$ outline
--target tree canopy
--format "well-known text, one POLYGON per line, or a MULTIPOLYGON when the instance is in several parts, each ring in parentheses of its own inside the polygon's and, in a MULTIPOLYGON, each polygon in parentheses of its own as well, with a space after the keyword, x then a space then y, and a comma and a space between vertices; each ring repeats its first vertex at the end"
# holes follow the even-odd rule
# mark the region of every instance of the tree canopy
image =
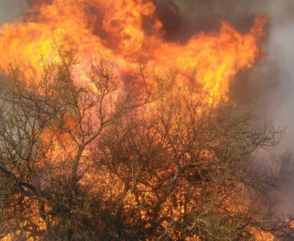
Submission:
POLYGON ((135 81, 123 82, 113 68, 111 59, 104 57, 90 63, 81 75, 75 71, 79 63, 73 51, 60 48, 58 62, 45 63, 41 72, 21 69, 21 66, 11 66, 7 78, 2 81, 0 91, 0 144, 1 212, 0 229, 1 238, 9 237, 16 240, 262 240, 267 235, 275 234, 287 240, 292 234, 291 221, 275 219, 265 200, 267 193, 277 185, 277 180, 263 172, 257 166, 255 151, 276 145, 281 133, 268 123, 258 124, 253 105, 242 108, 227 100, 214 101, 201 86, 179 83, 176 69, 156 74, 147 65, 139 63, 138 73, 132 73, 135 81))

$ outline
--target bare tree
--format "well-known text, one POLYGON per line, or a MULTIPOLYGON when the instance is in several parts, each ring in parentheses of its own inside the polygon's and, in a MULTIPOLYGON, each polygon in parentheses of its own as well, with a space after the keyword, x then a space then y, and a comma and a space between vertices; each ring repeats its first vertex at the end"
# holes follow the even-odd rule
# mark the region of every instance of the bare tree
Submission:
POLYGON ((104 58, 92 62, 83 75, 75 71, 78 61, 73 52, 60 47, 59 52, 60 62, 45 64, 42 73, 34 72, 30 74, 19 67, 11 67, 7 80, 1 85, 0 132, 0 172, 5 184, 1 189, 1 239, 8 235, 16 240, 111 240, 253 240, 259 232, 279 233, 281 237, 291 237, 292 231, 288 221, 274 220, 269 206, 264 205, 264 198, 269 189, 277 185, 277 180, 256 171, 255 159, 251 155, 258 149, 276 145, 281 134, 268 123, 258 126, 255 121, 254 108, 239 109, 233 104, 226 101, 211 102, 200 87, 179 84, 176 70, 161 76, 148 72, 147 66, 141 64, 135 85, 120 82, 111 65, 111 60, 104 58))

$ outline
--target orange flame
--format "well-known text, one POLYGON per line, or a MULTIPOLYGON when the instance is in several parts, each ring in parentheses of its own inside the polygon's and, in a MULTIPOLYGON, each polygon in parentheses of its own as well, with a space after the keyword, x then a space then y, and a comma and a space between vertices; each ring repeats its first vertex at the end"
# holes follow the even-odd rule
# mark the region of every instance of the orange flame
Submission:
MULTIPOLYGON (((97 59, 100 55, 107 56, 113 60, 115 71, 119 73, 132 73, 138 69, 138 63, 148 62, 155 71, 163 71, 173 67, 177 69, 180 80, 183 84, 190 83, 203 86, 208 92, 208 101, 223 99, 228 99, 229 86, 233 76, 242 68, 251 68, 256 59, 263 55, 259 45, 261 40, 264 36, 263 27, 268 20, 265 15, 258 15, 249 33, 243 35, 234 30, 229 24, 223 21, 219 32, 202 33, 194 35, 184 44, 173 42, 167 42, 164 37, 163 25, 155 14, 156 8, 151 1, 139 0, 53 0, 52 4, 47 5, 41 0, 34 0, 35 6, 28 11, 29 16, 26 20, 4 25, 0 32, 0 50, 2 54, 0 61, 0 68, 7 73, 9 64, 18 64, 25 68, 31 68, 35 71, 42 71, 43 64, 53 61, 60 61, 57 52, 61 43, 75 50, 80 62, 86 68, 90 64, 86 61, 97 59), (147 24, 142 22, 144 18, 148 19, 147 24)), ((131 194, 126 197, 125 208, 132 206, 135 201, 131 194)), ((48 155, 53 155, 56 160, 59 146, 55 145, 48 155)), ((168 208, 177 213, 181 212, 182 206, 177 204, 168 208)), ((97 179, 112 180, 108 173, 104 171, 104 176, 98 174, 97 179)), ((57 133, 61 141, 66 144, 68 135, 61 133, 57 133)), ((72 128, 73 122, 68 116, 65 128, 72 128)), ((180 13, 178 9, 172 6, 171 10, 174 16, 180 13)), ((152 200, 153 197, 147 192, 143 198, 152 200)), ((79 74, 83 76, 82 68, 77 67, 79 74)), ((53 134, 49 131, 44 134, 44 138, 53 134)), ((75 148, 69 145, 68 154, 75 148)), ((113 185, 113 181, 109 190, 116 190, 113 185)), ((145 214, 142 210, 141 214, 143 219, 145 214)), ((104 182, 107 190, 108 182, 104 182)), ((119 184, 117 184, 117 190, 120 190, 119 184)), ((79 81, 86 81, 84 77, 79 81)), ((268 240, 272 240, 270 235, 268 240)))
POLYGON ((261 40, 264 36, 263 27, 267 20, 266 15, 259 15, 249 33, 242 35, 236 31, 227 23, 223 21, 219 32, 203 33, 195 35, 185 44, 165 42, 163 26, 155 13, 156 8, 151 1, 115 0, 86 0, 82 1, 70 0, 54 0, 51 5, 39 4, 28 11, 28 20, 4 25, 0 33, 0 50, 3 56, 0 61, 0 67, 6 71, 8 63, 17 63, 23 66, 41 69, 45 61, 58 61, 56 54, 56 45, 63 44, 76 50, 79 57, 82 61, 86 59, 94 59, 101 54, 109 56, 116 62, 115 66, 118 73, 125 73, 132 72, 138 67, 138 62, 147 61, 156 69, 161 69, 176 67, 183 82, 197 83, 205 87, 214 99, 227 98, 230 81, 237 71, 243 68, 250 68, 256 59, 262 55, 259 45, 261 40), (148 18, 148 24, 143 24, 143 18, 148 18))

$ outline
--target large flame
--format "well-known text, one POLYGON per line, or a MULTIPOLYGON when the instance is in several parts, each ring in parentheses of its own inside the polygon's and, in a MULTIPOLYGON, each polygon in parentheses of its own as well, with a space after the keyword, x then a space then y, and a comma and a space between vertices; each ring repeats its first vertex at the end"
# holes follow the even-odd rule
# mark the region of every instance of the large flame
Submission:
MULTIPOLYGON (((23 66, 41 68, 44 62, 56 58, 56 45, 62 43, 76 50, 80 59, 93 59, 101 54, 109 56, 116 61, 117 72, 122 73, 133 72, 138 66, 138 62, 149 62, 154 68, 161 69, 173 67, 177 68, 183 82, 196 83, 205 87, 214 99, 227 98, 230 81, 237 71, 243 68, 250 68, 256 59, 262 55, 259 45, 261 39, 264 35, 263 26, 267 21, 267 17, 263 15, 258 15, 249 33, 243 35, 234 30, 229 24, 223 21, 219 32, 202 33, 194 35, 186 44, 165 41, 163 25, 155 13, 156 9, 152 1, 114 0, 85 0, 81 1, 71 0, 54 0, 51 5, 40 4, 46 1, 32 1, 38 4, 27 12, 28 16, 26 20, 4 25, 0 33, 0 50, 2 54, 0 61, 0 67, 5 70, 10 63, 17 63, 23 66)), ((179 14, 175 9, 171 7, 172 14, 179 14)))
MULTIPOLYGON (((213 99, 217 101, 222 98, 228 99, 229 86, 234 76, 240 69, 251 68, 256 59, 262 56, 260 48, 260 41, 264 36, 263 27, 267 20, 266 15, 258 15, 249 33, 242 35, 235 30, 223 20, 219 32, 201 33, 195 34, 185 43, 171 42, 166 41, 163 25, 156 14, 156 8, 151 0, 54 0, 49 5, 43 0, 30 1, 33 7, 28 10, 27 17, 24 21, 20 20, 12 24, 5 24, 0 31, 0 49, 2 56, 0 60, 0 68, 7 73, 9 64, 18 64, 24 68, 41 71, 45 63, 53 61, 59 61, 58 50, 61 44, 74 49, 83 68, 77 67, 81 81, 84 81, 82 70, 90 64, 89 60, 96 60, 100 55, 106 56, 112 60, 114 64, 115 71, 123 77, 129 77, 122 80, 126 83, 134 80, 128 76, 138 70, 139 63, 147 63, 156 71, 162 71, 172 68, 176 68, 182 84, 191 83, 196 87, 201 84, 208 92, 208 101, 213 99)), ((99 178, 106 180, 113 180, 109 185, 109 190, 120 190, 119 184, 116 189, 112 183, 120 183, 101 170, 102 174, 96 177, 99 184, 99 178)), ((129 208, 135 200, 131 195, 126 197, 125 208, 129 208)), ((178 207, 165 207, 171 209, 176 213, 180 213, 182 208, 179 204, 178 207)), ((180 13, 172 6, 170 11, 175 15, 180 13)), ((66 144, 66 135, 59 134, 62 141, 66 144)), ((142 198, 150 199, 154 198, 147 193, 142 198)), ((48 154, 53 156, 57 154, 53 151, 48 154)), ((145 214, 142 210, 141 215, 143 219, 145 214)), ((52 134, 49 132, 44 134, 44 140, 46 135, 52 134)), ((266 239, 271 240, 272 235, 266 239)), ((110 197, 113 193, 107 193, 110 197)), ((264 240, 261 236, 258 240, 264 240)), ((69 120, 68 125, 72 124, 69 120)))

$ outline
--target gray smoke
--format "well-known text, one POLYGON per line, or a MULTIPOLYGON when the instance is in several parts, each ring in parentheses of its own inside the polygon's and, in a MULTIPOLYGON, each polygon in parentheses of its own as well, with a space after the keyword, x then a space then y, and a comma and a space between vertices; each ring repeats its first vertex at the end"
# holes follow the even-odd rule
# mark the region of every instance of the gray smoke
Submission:
POLYGON ((23 13, 27 6, 26 1, 22 0, 1 0, 0 3, 0 24, 2 24, 8 22, 12 22, 13 20, 14 19, 20 17, 23 13))
POLYGON ((241 71, 236 78, 236 82, 231 87, 233 95, 238 95, 239 99, 245 101, 258 94, 260 97, 260 102, 266 105, 260 111, 272 120, 273 124, 278 127, 286 128, 285 135, 281 142, 280 148, 288 148, 292 149, 294 146, 294 97, 293 93, 294 81, 294 17, 293 13, 294 9, 294 0, 228 0, 224 1, 218 0, 172 0, 179 8, 179 12, 186 23, 193 28, 200 31, 213 30, 217 28, 218 19, 223 19, 229 22, 235 28, 239 31, 244 33, 248 31, 252 25, 255 14, 262 12, 269 16, 270 21, 267 27, 268 35, 263 45, 263 49, 266 57, 258 62, 253 71, 241 71))
POLYGON ((253 70, 240 71, 231 87, 231 94, 239 99, 240 102, 248 102, 257 95, 259 96, 259 102, 264 105, 258 109, 260 115, 264 115, 271 120, 275 127, 286 128, 283 138, 274 153, 261 153, 261 165, 273 167, 277 166, 278 174, 276 173, 279 178, 283 178, 287 181, 280 187, 280 191, 275 191, 268 197, 276 207, 279 214, 286 214, 290 211, 294 212, 294 194, 293 190, 294 180, 294 157, 293 153, 294 143, 294 56, 294 0, 227 0, 223 1, 219 0, 174 0, 173 2, 179 7, 179 11, 184 19, 183 22, 187 22, 197 30, 203 31, 207 30, 213 30, 218 27, 216 23, 219 18, 226 20, 235 28, 239 31, 244 33, 249 30, 256 13, 264 13, 268 15, 270 20, 266 30, 268 35, 262 46, 265 56, 262 60, 258 61, 253 70))

